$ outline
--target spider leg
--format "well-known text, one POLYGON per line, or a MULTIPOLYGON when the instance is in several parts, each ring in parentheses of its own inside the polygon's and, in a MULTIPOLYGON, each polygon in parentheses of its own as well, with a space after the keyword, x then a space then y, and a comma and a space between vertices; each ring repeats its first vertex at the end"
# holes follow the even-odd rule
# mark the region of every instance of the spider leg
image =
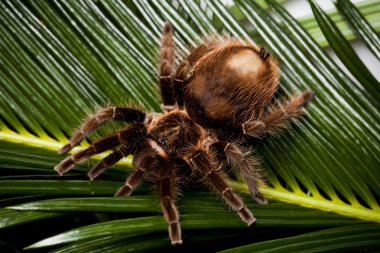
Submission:
MULTIPOLYGON (((171 241, 172 245, 182 244, 181 233, 181 229, 179 219, 179 213, 175 203, 176 191, 177 193, 176 179, 175 175, 168 175, 166 172, 162 171, 158 179, 158 185, 160 201, 160 204, 164 214, 165 219, 168 224, 169 237, 171 241)), ((171 163, 169 166, 174 169, 174 163, 171 163)))
POLYGON ((107 169, 115 164, 124 157, 125 157, 132 153, 133 149, 129 147, 125 146, 124 146, 119 149, 113 152, 107 156, 102 160, 92 167, 88 173, 88 176, 92 181, 107 169))
POLYGON ((128 176, 123 186, 119 188, 115 195, 115 197, 125 196, 129 196, 140 184, 149 174, 153 170, 157 168, 158 159, 157 154, 152 148, 146 146, 141 148, 136 152, 134 153, 133 164, 134 171, 128 176))
POLYGON ((305 109, 301 108, 314 98, 314 93, 312 90, 308 90, 300 94, 291 96, 288 100, 281 103, 276 103, 272 105, 268 108, 268 113, 264 116, 260 117, 259 120, 249 121, 242 124, 243 133, 250 136, 257 137, 263 137, 264 134, 274 135, 280 132, 284 129, 288 127, 288 124, 291 119, 300 117, 303 113, 305 109))
POLYGON ((215 152, 216 152, 219 159, 232 165, 237 168, 240 173, 241 177, 247 182, 249 192, 255 201, 260 204, 267 204, 268 202, 266 198, 259 192, 258 186, 260 185, 260 181, 262 181, 262 177, 258 170, 253 167, 256 161, 252 161, 246 157, 238 146, 232 143, 224 141, 220 141, 211 145, 210 148, 215 152))
POLYGON ((212 164, 210 156, 205 152, 201 150, 197 150, 189 158, 190 165, 203 176, 204 183, 212 187, 226 202, 233 210, 235 210, 242 219, 244 221, 249 225, 252 225, 256 220, 251 212, 245 205, 242 199, 232 191, 225 178, 225 174, 218 168, 217 168, 212 164))
POLYGON ((172 77, 174 70, 175 53, 174 52, 174 39, 173 41, 174 30, 172 26, 169 22, 166 22, 164 28, 162 36, 161 44, 160 57, 159 74, 160 86, 161 93, 164 106, 170 107, 175 106, 175 98, 173 88, 172 77))
POLYGON ((135 171, 130 175, 128 177, 123 186, 119 188, 117 192, 115 193, 115 197, 125 196, 129 196, 132 194, 133 190, 137 188, 145 178, 146 176, 146 169, 141 167, 137 168, 135 168, 135 171))
POLYGON ((160 86, 163 103, 165 107, 170 108, 176 105, 182 108, 184 104, 183 99, 184 88, 188 82, 192 74, 193 68, 193 64, 206 53, 214 48, 214 44, 208 45, 202 44, 192 50, 190 54, 180 65, 174 74, 175 57, 174 42, 173 38, 174 32, 172 25, 168 22, 165 22, 164 28, 161 41, 160 60, 159 72, 160 86))
POLYGON ((59 163, 54 169, 61 175, 71 169, 77 164, 81 163, 86 160, 90 157, 96 154, 101 153, 107 150, 112 149, 120 145, 120 144, 133 146, 138 144, 141 138, 145 137, 146 133, 146 127, 140 123, 136 123, 121 131, 114 135, 108 136, 101 139, 97 141, 92 144, 87 148, 82 149, 76 152, 59 163))
POLYGON ((180 223, 179 222, 179 213, 175 204, 175 199, 177 191, 177 181, 175 163, 176 162, 167 160, 161 156, 158 152, 149 146, 137 151, 134 155, 134 172, 130 175, 128 177, 124 185, 119 189, 115 195, 115 197, 124 196, 129 196, 136 187, 146 178, 157 183, 157 185, 159 192, 160 204, 165 218, 168 225, 169 236, 173 245, 182 244, 180 223))
POLYGON ((176 100, 178 107, 182 109, 184 105, 184 101, 183 99, 184 93, 184 89, 188 83, 192 73, 193 69, 189 62, 185 59, 179 66, 176 72, 173 82, 175 95, 176 95, 176 100))
POLYGON ((86 120, 77 131, 76 130, 70 139, 69 144, 67 144, 58 151, 59 154, 63 154, 66 153, 76 146, 85 138, 92 132, 101 126, 105 121, 112 119, 127 122, 142 122, 145 120, 146 114, 138 110, 132 108, 114 107, 108 107, 100 110, 94 115, 86 120))

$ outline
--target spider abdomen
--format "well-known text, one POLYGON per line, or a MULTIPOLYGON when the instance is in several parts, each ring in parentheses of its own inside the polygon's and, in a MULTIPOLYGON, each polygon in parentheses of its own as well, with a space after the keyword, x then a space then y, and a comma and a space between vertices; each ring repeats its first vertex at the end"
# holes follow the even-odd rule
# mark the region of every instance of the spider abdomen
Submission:
POLYGON ((189 115, 201 125, 210 128, 218 128, 222 125, 229 124, 241 124, 258 116, 273 97, 278 85, 278 75, 277 65, 270 55, 259 48, 236 41, 227 41, 204 55, 194 65, 194 70, 192 78, 185 92, 185 105, 189 115))

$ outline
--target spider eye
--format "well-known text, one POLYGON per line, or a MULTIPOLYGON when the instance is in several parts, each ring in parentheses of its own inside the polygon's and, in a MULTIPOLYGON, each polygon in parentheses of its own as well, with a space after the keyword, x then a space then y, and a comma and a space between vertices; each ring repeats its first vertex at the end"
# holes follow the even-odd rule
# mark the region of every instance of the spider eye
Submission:
POLYGON ((164 138, 159 138, 157 141, 158 144, 161 145, 165 145, 166 141, 164 138))

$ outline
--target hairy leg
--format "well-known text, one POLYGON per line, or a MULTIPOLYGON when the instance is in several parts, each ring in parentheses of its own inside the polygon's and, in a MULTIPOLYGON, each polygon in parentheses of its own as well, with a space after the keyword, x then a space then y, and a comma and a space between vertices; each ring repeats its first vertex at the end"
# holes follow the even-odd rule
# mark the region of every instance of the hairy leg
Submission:
MULTIPOLYGON (((182 244, 181 229, 179 219, 179 213, 177 208, 175 204, 176 194, 177 192, 176 179, 175 175, 171 175, 167 173, 162 171, 157 183, 159 191, 160 204, 164 214, 165 219, 168 224, 169 237, 171 241, 172 245, 182 244)), ((174 169, 174 163, 169 163, 171 164, 166 163, 165 167, 171 166, 172 169, 174 169)), ((164 169, 169 169, 168 167, 164 169)))
POLYGON ((164 28, 162 36, 161 44, 160 57, 159 74, 160 86, 161 93, 164 106, 168 107, 175 106, 175 97, 173 87, 173 79, 172 81, 174 71, 175 57, 174 46, 174 42, 173 38, 174 32, 172 25, 168 22, 166 22, 164 28))
POLYGON ((304 110, 302 107, 312 100, 314 96, 314 91, 308 90, 298 95, 294 95, 287 100, 281 103, 276 103, 270 106, 266 115, 262 115, 258 120, 245 122, 242 126, 243 133, 250 136, 257 137, 262 137, 266 134, 273 135, 280 133, 283 129, 287 128, 291 119, 298 118, 303 114, 304 110))
POLYGON ((117 192, 115 193, 115 197, 126 196, 130 196, 134 190, 135 189, 138 187, 145 178, 146 174, 145 173, 145 169, 143 168, 138 168, 130 175, 129 175, 123 186, 119 188, 117 192))
POLYGON ((141 148, 134 153, 133 163, 133 167, 134 171, 128 176, 123 186, 119 188, 115 195, 115 197, 125 196, 129 196, 140 184, 153 170, 157 169, 158 160, 157 153, 150 147, 145 145, 143 148, 141 148))
POLYGON ((138 110, 132 108, 114 107, 108 107, 100 110, 86 120, 77 131, 76 130, 70 139, 69 143, 59 150, 58 153, 62 154, 66 153, 76 146, 86 137, 91 133, 101 126, 105 122, 110 119, 117 120, 127 122, 142 122, 145 120, 146 114, 138 110))
POLYGON ((122 144, 133 147, 139 144, 146 135, 146 128, 142 123, 137 123, 130 126, 126 129, 119 132, 117 134, 105 137, 95 142, 88 147, 83 149, 76 152, 59 163, 54 169, 61 175, 71 169, 77 164, 81 163, 86 160, 90 157, 96 154, 101 153, 107 150, 113 149, 122 144))
POLYGON ((249 192, 255 201, 260 204, 267 204, 268 202, 266 198, 260 193, 258 187, 263 182, 262 177, 258 170, 253 166, 258 165, 258 162, 252 159, 248 159, 246 156, 237 145, 224 141, 213 143, 210 148, 217 153, 219 159, 232 165, 236 168, 241 176, 247 183, 249 192))
POLYGON ((107 156, 102 160, 92 167, 88 173, 88 176, 92 181, 107 169, 115 164, 124 157, 125 157, 132 153, 133 149, 129 147, 125 146, 124 146, 119 149, 113 152, 107 156))
POLYGON ((244 221, 249 225, 252 225, 256 220, 251 212, 245 205, 242 199, 233 192, 230 187, 226 181, 224 173, 220 170, 215 167, 211 161, 211 157, 204 151, 198 150, 193 153, 189 158, 189 162, 192 167, 203 177, 202 180, 204 183, 208 185, 216 191, 226 202, 233 210, 235 210, 242 219, 244 221))

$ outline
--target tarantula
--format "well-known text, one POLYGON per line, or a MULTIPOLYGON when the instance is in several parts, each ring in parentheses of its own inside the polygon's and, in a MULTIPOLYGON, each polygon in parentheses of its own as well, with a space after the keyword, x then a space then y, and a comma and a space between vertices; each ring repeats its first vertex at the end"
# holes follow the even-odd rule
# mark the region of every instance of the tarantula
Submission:
POLYGON ((163 31, 159 62, 159 81, 163 104, 163 113, 146 113, 135 108, 113 107, 104 108, 88 118, 72 136, 69 143, 60 150, 60 154, 68 152, 92 132, 108 120, 115 120, 127 123, 126 127, 112 135, 100 139, 89 146, 74 153, 59 163, 54 169, 61 175, 92 156, 107 150, 113 151, 89 170, 88 175, 91 180, 124 157, 133 154, 133 164, 134 170, 127 178, 124 185, 116 192, 115 196, 129 196, 136 187, 145 179, 151 181, 157 186, 161 207, 168 225, 169 237, 173 245, 182 243, 179 215, 175 202, 179 184, 195 176, 221 196, 226 202, 248 225, 252 225, 256 219, 241 199, 231 188, 226 180, 225 166, 233 166, 247 183, 249 191, 256 202, 266 204, 268 200, 257 190, 262 181, 257 168, 257 163, 253 163, 242 144, 248 138, 263 138, 266 134, 273 135, 286 128, 289 121, 302 115, 304 105, 313 98, 313 91, 309 90, 280 102, 273 99, 278 86, 279 73, 277 63, 265 49, 251 44, 232 39, 215 40, 207 40, 191 50, 190 54, 176 67, 173 36, 174 32, 170 23, 166 23, 163 31))

